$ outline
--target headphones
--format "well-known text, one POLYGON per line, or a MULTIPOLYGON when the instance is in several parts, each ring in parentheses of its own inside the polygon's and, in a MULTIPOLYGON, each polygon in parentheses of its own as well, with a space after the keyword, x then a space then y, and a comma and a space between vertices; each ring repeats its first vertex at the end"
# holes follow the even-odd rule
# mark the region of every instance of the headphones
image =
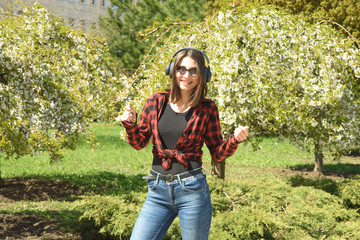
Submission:
POLYGON ((210 82, 212 74, 210 70, 210 63, 208 58, 205 53, 197 49, 188 47, 190 48, 182 48, 174 53, 171 60, 170 61, 167 65, 165 70, 165 74, 170 76, 171 78, 172 76, 174 65, 174 59, 177 54, 182 51, 187 50, 194 50, 202 54, 205 60, 204 80, 206 82, 210 82))

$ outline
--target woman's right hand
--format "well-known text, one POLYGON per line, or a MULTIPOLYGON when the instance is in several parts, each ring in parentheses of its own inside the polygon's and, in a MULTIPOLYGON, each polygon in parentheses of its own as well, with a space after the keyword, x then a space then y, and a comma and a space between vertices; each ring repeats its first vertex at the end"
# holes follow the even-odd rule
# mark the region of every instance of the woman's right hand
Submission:
POLYGON ((131 105, 127 105, 124 110, 123 114, 120 117, 120 121, 125 122, 130 122, 135 123, 136 121, 136 117, 137 113, 136 112, 131 105))

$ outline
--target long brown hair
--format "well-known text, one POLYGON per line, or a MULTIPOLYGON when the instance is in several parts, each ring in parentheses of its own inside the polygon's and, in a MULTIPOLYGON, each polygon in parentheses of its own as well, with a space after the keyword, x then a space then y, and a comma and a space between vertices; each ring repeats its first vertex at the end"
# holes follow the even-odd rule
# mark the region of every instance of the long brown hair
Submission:
POLYGON ((190 57, 195 60, 198 73, 198 79, 199 77, 198 85, 194 89, 190 96, 190 100, 189 104, 191 107, 195 107, 206 95, 208 90, 206 82, 204 79, 205 64, 205 60, 203 54, 198 51, 191 49, 187 49, 178 53, 174 62, 174 66, 172 74, 172 82, 169 90, 170 94, 170 98, 171 102, 176 103, 181 100, 181 95, 180 88, 177 83, 176 78, 176 67, 181 63, 182 59, 186 57, 190 57))

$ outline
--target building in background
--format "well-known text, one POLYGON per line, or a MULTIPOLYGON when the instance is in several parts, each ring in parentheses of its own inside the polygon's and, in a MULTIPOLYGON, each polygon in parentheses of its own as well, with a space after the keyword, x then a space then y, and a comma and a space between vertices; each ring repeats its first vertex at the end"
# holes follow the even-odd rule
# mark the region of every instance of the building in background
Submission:
MULTIPOLYGON (((42 5, 48 9, 53 13, 63 18, 64 23, 71 26, 75 29, 81 29, 85 32, 90 32, 98 27, 99 16, 106 16, 108 13, 107 8, 112 7, 110 1, 111 0, 22 0, 27 5, 33 4, 37 2, 42 5)), ((17 0, 0 0, 0 7, 4 10, 8 9, 12 9, 17 12, 21 10, 14 5, 14 2, 20 2, 17 0)))

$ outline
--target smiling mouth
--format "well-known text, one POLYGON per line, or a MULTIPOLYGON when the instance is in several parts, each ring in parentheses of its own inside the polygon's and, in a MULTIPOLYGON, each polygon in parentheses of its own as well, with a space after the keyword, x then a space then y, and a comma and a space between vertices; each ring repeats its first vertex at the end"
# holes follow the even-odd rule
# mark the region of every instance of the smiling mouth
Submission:
POLYGON ((181 80, 180 79, 181 83, 188 85, 189 85, 193 82, 191 81, 181 80))

